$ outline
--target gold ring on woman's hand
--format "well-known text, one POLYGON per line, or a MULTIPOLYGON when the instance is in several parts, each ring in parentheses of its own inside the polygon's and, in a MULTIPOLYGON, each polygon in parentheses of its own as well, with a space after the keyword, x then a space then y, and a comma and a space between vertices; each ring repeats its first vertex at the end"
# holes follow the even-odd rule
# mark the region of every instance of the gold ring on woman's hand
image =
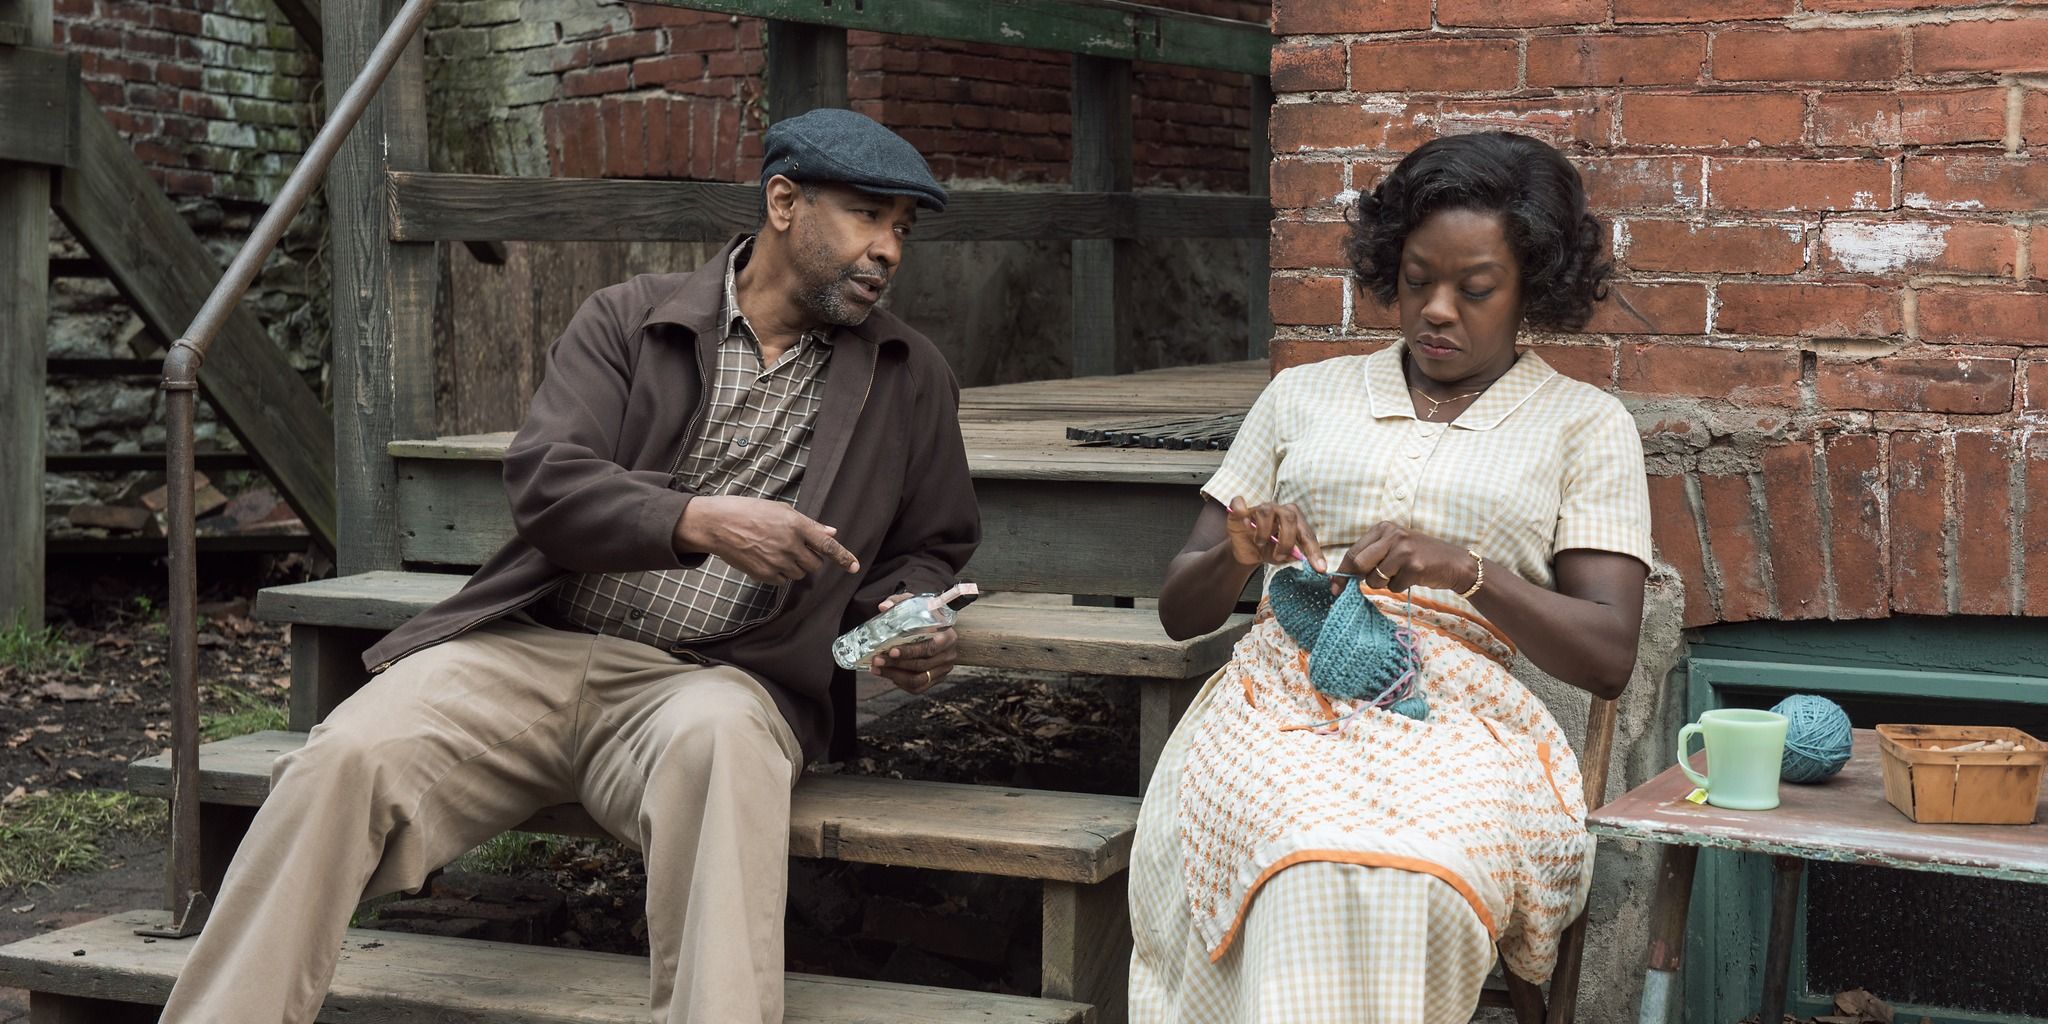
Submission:
POLYGON ((1372 570, 1372 574, 1383 581, 1390 583, 1392 578, 1381 569, 1376 567, 1372 570))

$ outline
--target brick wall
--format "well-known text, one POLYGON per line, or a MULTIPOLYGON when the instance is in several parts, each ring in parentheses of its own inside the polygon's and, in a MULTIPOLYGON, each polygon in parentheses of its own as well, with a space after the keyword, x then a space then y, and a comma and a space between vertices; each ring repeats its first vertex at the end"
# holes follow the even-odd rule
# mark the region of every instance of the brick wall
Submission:
POLYGON ((1377 347, 1394 336, 1392 314, 1348 287, 1340 250, 1346 205, 1408 150, 1437 134, 1504 128, 1536 134, 1564 147, 1585 174, 1598 213, 1610 221, 1623 303, 1609 301, 1584 334, 1531 339, 1562 371, 1618 392, 1639 418, 1649 455, 1658 553, 1686 578, 1688 625, 1761 619, 1870 618, 1898 614, 2048 615, 2048 570, 2022 571, 2048 553, 2048 380, 2048 62, 2048 7, 1948 0, 1560 0, 1507 5, 1474 0, 1277 0, 1273 146, 1275 367, 1377 347))
MULTIPOLYGON (((762 21, 611 0, 564 5, 525 0, 452 0, 439 8, 431 41, 437 103, 454 101, 476 130, 452 133, 450 165, 459 169, 556 175, 750 180, 757 175, 765 116, 762 21)), ((849 97, 854 107, 896 128, 930 156, 939 177, 1056 184, 1067 180, 1070 60, 1063 54, 854 32, 849 34, 849 97)), ((1136 76, 1134 157, 1139 184, 1243 191, 1247 173, 1249 88, 1245 76, 1140 64, 1136 76)), ((1209 15, 1263 22, 1269 5, 1261 0, 1177 0, 1163 5, 1209 15)))
POLYGON ((84 83, 107 116, 170 193, 268 202, 308 143, 317 118, 311 105, 319 78, 318 61, 268 0, 55 0, 55 46, 80 54, 84 83))

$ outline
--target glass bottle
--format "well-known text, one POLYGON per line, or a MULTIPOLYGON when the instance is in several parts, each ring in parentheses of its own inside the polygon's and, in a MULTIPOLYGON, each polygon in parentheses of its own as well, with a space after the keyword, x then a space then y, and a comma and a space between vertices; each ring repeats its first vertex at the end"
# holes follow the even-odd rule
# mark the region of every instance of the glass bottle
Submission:
POLYGON ((950 604, 959 597, 979 595, 978 585, 971 583, 962 583, 941 594, 917 594, 909 597, 837 638, 831 646, 836 664, 845 669, 860 669, 868 666, 876 655, 892 646, 918 641, 922 636, 940 631, 954 624, 958 615, 950 604))

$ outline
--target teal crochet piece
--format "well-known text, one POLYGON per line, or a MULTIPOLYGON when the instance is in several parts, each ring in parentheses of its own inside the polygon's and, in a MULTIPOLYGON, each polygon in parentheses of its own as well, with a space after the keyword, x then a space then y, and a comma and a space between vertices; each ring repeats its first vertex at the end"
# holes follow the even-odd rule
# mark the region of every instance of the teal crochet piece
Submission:
POLYGON ((1268 600, 1281 627, 1309 656, 1309 679, 1317 690, 1331 697, 1364 701, 1416 720, 1428 720, 1428 705, 1416 690, 1418 663, 1411 634, 1381 612, 1357 585, 1346 585, 1338 596, 1329 594, 1333 577, 1302 566, 1291 566, 1274 574, 1268 586, 1268 600))

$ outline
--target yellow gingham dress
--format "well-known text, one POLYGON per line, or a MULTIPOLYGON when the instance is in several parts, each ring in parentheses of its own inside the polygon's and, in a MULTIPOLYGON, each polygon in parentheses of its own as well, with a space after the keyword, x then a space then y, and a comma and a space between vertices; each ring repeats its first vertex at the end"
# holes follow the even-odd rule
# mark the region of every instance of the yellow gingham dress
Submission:
MULTIPOLYGON (((1452 592, 1416 590, 1413 610, 1402 596, 1369 591, 1383 612, 1414 624, 1429 721, 1367 710, 1333 736, 1285 727, 1324 719, 1350 702, 1323 700, 1308 683, 1299 650, 1267 614, 1237 646, 1232 662, 1204 687, 1163 752, 1142 808, 1130 879, 1134 942, 1131 1001, 1133 1022, 1401 1023, 1467 1021, 1497 953, 1523 978, 1546 980, 1560 934, 1582 908, 1593 865, 1577 762, 1548 709, 1505 669, 1512 648, 1452 592)), ((1204 493, 1217 500, 1294 502, 1307 514, 1332 562, 1373 523, 1389 519, 1480 553, 1540 585, 1551 586, 1555 553, 1583 547, 1650 559, 1648 504, 1638 430, 1615 398, 1563 376, 1529 353, 1451 424, 1416 418, 1395 348, 1283 370, 1265 390, 1204 493)))

